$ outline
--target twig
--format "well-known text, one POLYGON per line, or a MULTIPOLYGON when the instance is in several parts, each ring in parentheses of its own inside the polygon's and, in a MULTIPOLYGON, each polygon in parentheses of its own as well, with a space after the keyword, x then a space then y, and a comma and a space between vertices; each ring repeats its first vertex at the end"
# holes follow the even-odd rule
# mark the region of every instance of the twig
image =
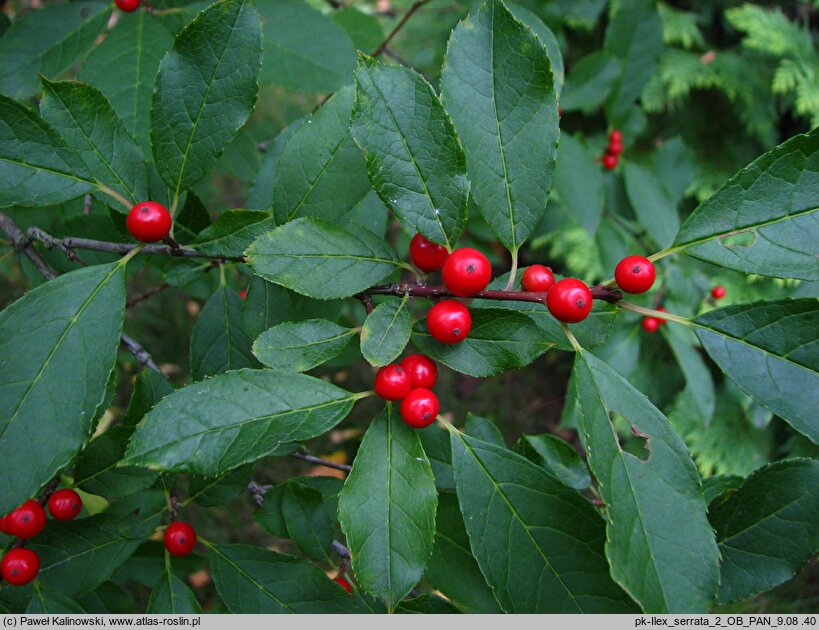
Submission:
MULTIPOLYGON (((35 240, 41 243, 47 248, 57 247, 63 251, 77 249, 82 249, 107 252, 126 255, 139 245, 128 243, 119 243, 76 237, 57 238, 38 228, 29 228, 23 235, 23 241, 35 240)), ((217 260, 237 262, 245 262, 244 257, 231 257, 208 255, 189 247, 175 247, 169 244, 148 244, 143 247, 140 253, 155 255, 163 255, 183 257, 196 257, 217 260)), ((16 242, 13 236, 12 240, 16 242)))
POLYGON ((337 540, 333 539, 332 544, 333 548, 338 555, 344 559, 349 560, 351 556, 349 549, 343 544, 337 540))
POLYGON ((131 352, 139 364, 144 367, 152 370, 158 373, 162 374, 162 372, 153 360, 151 356, 138 342, 128 335, 122 332, 121 339, 121 345, 131 352))
MULTIPOLYGON (((455 296, 444 287, 440 286, 429 286, 421 284, 390 284, 371 288, 355 297, 361 300, 361 295, 389 295, 401 297, 407 295, 414 297, 436 298, 453 297, 455 296)), ((509 291, 485 290, 471 297, 477 299, 532 302, 544 304, 548 293, 542 292, 509 291)), ((591 295, 596 299, 612 303, 619 302, 622 298, 622 294, 619 290, 599 285, 590 287, 591 295)))
POLYGON ((362 304, 364 306, 365 310, 368 315, 373 312, 373 306, 372 297, 368 294, 364 293, 356 296, 362 304))
POLYGON ((316 457, 304 451, 297 451, 291 454, 291 456, 298 459, 330 468, 342 471, 348 471, 353 470, 351 466, 345 464, 341 464, 316 457))
POLYGON ((31 244, 25 234, 14 222, 8 215, 0 210, 0 228, 8 235, 12 242, 13 247, 27 257, 42 275, 49 280, 54 278, 58 275, 47 263, 31 244))
POLYGON ((413 14, 430 1, 431 0, 417 0, 410 8, 377 48, 372 54, 373 57, 377 57, 384 52, 394 37, 401 31, 413 14))
POLYGON ((130 308, 144 301, 166 289, 170 286, 168 282, 164 282, 150 289, 149 289, 144 292, 129 299, 126 303, 126 308, 130 308))
POLYGON ((271 485, 262 485, 252 480, 248 484, 247 490, 255 504, 260 508, 262 508, 264 504, 264 495, 275 486, 271 485))

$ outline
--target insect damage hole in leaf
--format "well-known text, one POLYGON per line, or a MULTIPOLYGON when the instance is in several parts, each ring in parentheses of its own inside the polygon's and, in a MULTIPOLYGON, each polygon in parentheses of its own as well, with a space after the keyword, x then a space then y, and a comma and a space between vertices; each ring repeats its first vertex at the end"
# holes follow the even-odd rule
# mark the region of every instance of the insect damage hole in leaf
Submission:
POLYGON ((610 419, 613 428, 618 438, 620 450, 633 456, 642 461, 648 461, 651 456, 651 452, 650 435, 639 429, 627 416, 615 412, 611 412, 610 419))
POLYGON ((729 249, 739 247, 752 247, 756 240, 756 233, 752 230, 746 230, 737 233, 729 234, 720 238, 719 241, 721 245, 729 249))

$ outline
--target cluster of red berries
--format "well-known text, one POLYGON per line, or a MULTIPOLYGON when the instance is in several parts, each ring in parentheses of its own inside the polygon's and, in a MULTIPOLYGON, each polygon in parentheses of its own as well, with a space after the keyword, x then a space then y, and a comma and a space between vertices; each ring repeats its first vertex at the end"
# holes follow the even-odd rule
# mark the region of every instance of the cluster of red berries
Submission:
MULTIPOLYGON (((46 524, 47 516, 45 510, 37 501, 28 500, 19 507, 0 519, 0 529, 4 534, 26 540, 33 538, 42 532, 46 524)), ((9 584, 18 586, 27 584, 35 578, 40 568, 40 557, 33 551, 20 546, 7 552, 0 562, 0 575, 9 584)), ((82 498, 72 489, 60 489, 51 495, 47 503, 48 509, 55 520, 66 521, 74 519, 82 510, 82 498)))
POLYGON ((133 12, 139 7, 141 0, 115 0, 115 3, 118 8, 124 12, 133 12))
MULTIPOLYGON (((644 317, 641 323, 642 328, 648 333, 655 333, 661 326, 665 324, 665 320, 660 318, 652 317, 644 317)), ((664 307, 657 307, 656 310, 660 312, 668 312, 664 307)))
POLYGON ((186 522, 178 521, 174 521, 167 526, 164 535, 164 545, 168 552, 177 557, 183 557, 189 555, 193 550, 197 543, 197 535, 193 527, 186 522))
POLYGON ((622 134, 619 130, 615 129, 609 133, 609 144, 602 158, 603 167, 609 170, 613 170, 618 166, 619 158, 623 151, 622 138, 622 134))
POLYGON ((375 378, 374 387, 378 396, 389 401, 401 401, 400 409, 401 417, 411 428, 423 428, 431 424, 437 417, 439 410, 439 402, 436 395, 431 391, 437 381, 438 371, 435 362, 425 355, 414 354, 408 356, 399 364, 391 364, 380 369, 375 378))

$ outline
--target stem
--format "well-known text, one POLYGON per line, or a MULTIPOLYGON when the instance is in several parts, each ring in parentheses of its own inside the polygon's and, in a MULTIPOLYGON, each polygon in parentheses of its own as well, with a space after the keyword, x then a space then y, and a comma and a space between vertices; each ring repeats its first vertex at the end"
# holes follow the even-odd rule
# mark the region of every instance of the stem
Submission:
POLYGON ((133 205, 124 197, 116 191, 102 184, 98 184, 98 190, 112 198, 124 206, 127 210, 131 209, 133 205))
MULTIPOLYGON (((400 297, 408 296, 415 297, 423 297, 433 299, 441 298, 456 297, 443 286, 429 286, 422 284, 415 284, 398 283, 373 287, 358 295, 388 295, 400 297)), ((471 297, 477 299, 546 303, 547 292, 544 292, 485 290, 471 297)), ((612 303, 617 303, 622 297, 621 292, 599 285, 590 288, 593 298, 612 303)))
POLYGON ((305 461, 337 470, 348 472, 353 468, 349 465, 341 464, 310 455, 307 451, 297 451, 291 454, 292 457, 305 461))
POLYGON ((566 323, 561 322, 561 327, 569 340, 575 351, 579 353, 582 352, 582 347, 566 323))
POLYGON ((431 0, 417 0, 410 8, 373 53, 370 56, 377 57, 384 52, 394 37, 398 34, 415 12, 431 0))
POLYGON ((509 279, 505 287, 504 291, 510 291, 514 285, 516 280, 517 273, 519 260, 519 250, 515 249, 514 251, 510 252, 512 259, 511 268, 509 274, 509 279))
POLYGON ((669 321, 672 321, 687 326, 691 326, 691 322, 689 319, 662 311, 642 307, 622 300, 618 305, 627 310, 638 313, 648 317, 652 317, 669 321))

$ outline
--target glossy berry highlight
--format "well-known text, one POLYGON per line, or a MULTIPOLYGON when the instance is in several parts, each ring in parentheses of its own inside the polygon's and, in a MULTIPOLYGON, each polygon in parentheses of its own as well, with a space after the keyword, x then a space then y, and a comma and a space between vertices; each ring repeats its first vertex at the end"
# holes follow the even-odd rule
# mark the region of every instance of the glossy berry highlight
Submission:
POLYGON ((418 233, 411 239, 409 250, 410 258, 413 264, 424 272, 433 272, 442 268, 449 255, 449 253, 444 246, 434 243, 425 238, 422 234, 418 233))
POLYGON ((585 283, 573 278, 566 278, 557 282, 548 293, 546 304, 549 311, 557 320, 567 323, 576 323, 584 320, 591 311, 593 304, 593 296, 585 283))
POLYGON ((412 388, 421 388, 432 389, 437 381, 438 371, 437 366, 434 361, 425 355, 417 354, 413 354, 408 356, 401 361, 401 367, 409 374, 412 388))
POLYGON ((195 530, 187 523, 178 521, 169 524, 165 531, 164 538, 164 543, 165 547, 172 555, 180 557, 189 555, 193 550, 197 542, 197 536, 195 530))
POLYGON ((126 224, 129 232, 133 238, 140 242, 151 243, 160 241, 167 237, 170 232, 172 221, 170 214, 164 206, 156 202, 146 201, 133 206, 127 215, 126 224))
POLYGON ((460 248, 449 255, 443 266, 442 274, 444 283, 448 290, 456 296, 465 297, 474 295, 484 290, 491 280, 492 269, 489 261, 483 253, 472 248, 460 248))
POLYGON ((443 300, 432 307, 427 316, 427 327, 432 337, 441 343, 450 344, 459 343, 468 337, 472 326, 472 319, 468 308, 456 300, 443 300))
POLYGON ((6 525, 12 535, 23 539, 27 539, 35 537, 44 529, 47 517, 43 508, 35 500, 28 500, 18 508, 10 513, 6 518, 6 525))
POLYGON ((374 386, 377 395, 383 399, 391 401, 395 401, 400 400, 406 396, 412 388, 411 377, 409 373, 400 365, 393 364, 381 368, 375 377, 374 386))
POLYGON ((30 549, 22 548, 17 548, 9 551, 4 555, 0 564, 0 574, 5 581, 10 585, 19 586, 25 585, 34 580, 38 573, 40 568, 40 559, 38 555, 30 549))
POLYGON ((641 256, 628 256, 619 262, 615 270, 615 279, 618 285, 624 292, 632 294, 640 294, 649 290, 652 286, 656 277, 656 271, 653 263, 646 258, 641 256))
POLYGON ((48 499, 48 509, 54 519, 64 521, 72 520, 78 516, 82 509, 83 504, 81 498, 77 492, 71 489, 59 489, 48 499))
POLYGON ((641 323, 642 328, 648 333, 654 334, 659 328, 661 323, 660 319, 652 317, 644 317, 641 323))
POLYGON ((721 285, 716 285, 718 286, 713 287, 711 291, 711 295, 714 300, 721 300, 726 296, 727 292, 725 288, 721 285))
POLYGON ((556 281, 551 268, 541 265, 532 265, 525 270, 522 276, 521 283, 524 290, 528 292, 545 292, 549 291, 556 281))
POLYGON ((403 399, 400 409, 401 416, 405 423, 414 428, 423 428, 430 425, 437 417, 439 410, 439 402, 436 395, 431 391, 425 388, 418 388, 413 390, 403 399))
POLYGON ((118 8, 124 12, 132 12, 136 10, 139 6, 141 0, 115 0, 115 3, 118 8))

